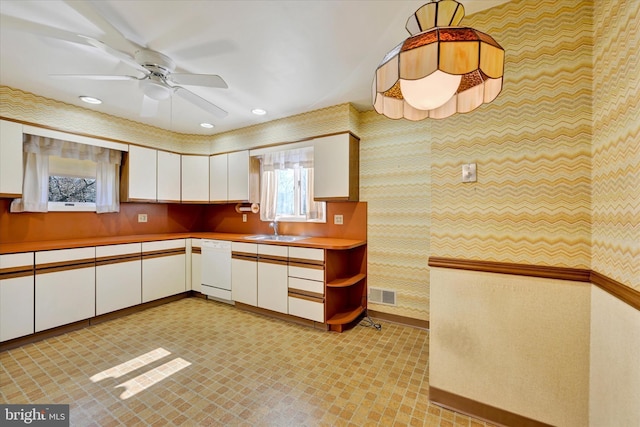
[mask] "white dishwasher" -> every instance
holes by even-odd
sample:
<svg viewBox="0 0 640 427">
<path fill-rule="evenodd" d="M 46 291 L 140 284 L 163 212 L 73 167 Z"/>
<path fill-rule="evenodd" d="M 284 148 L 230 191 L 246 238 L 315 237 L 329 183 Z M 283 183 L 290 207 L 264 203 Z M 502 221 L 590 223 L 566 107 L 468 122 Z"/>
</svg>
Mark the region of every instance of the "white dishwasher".
<svg viewBox="0 0 640 427">
<path fill-rule="evenodd" d="M 227 241 L 211 240 L 203 239 L 201 242 L 201 269 L 202 293 L 211 297 L 222 300 L 226 302 L 231 302 L 231 242 Z"/>
</svg>

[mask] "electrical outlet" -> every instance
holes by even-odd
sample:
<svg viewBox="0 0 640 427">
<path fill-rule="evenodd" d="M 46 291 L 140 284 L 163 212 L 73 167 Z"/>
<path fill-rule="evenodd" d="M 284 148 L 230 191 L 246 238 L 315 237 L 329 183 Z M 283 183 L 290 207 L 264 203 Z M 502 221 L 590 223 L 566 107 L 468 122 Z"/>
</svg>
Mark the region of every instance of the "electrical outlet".
<svg viewBox="0 0 640 427">
<path fill-rule="evenodd" d="M 338 225 L 342 225 L 343 223 L 343 215 L 334 215 L 334 224 Z"/>
<path fill-rule="evenodd" d="M 141 223 L 146 223 L 148 219 L 147 214 L 138 214 L 138 222 Z"/>
<path fill-rule="evenodd" d="M 247 214 L 243 214 L 242 217 L 242 222 L 245 223 L 247 222 Z"/>
</svg>

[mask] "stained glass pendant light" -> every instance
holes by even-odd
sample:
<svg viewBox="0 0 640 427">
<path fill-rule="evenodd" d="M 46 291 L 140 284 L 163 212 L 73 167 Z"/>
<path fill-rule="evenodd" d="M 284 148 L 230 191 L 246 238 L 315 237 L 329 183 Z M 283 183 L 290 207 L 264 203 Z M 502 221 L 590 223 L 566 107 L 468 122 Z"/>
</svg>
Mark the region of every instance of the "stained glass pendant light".
<svg viewBox="0 0 640 427">
<path fill-rule="evenodd" d="M 393 119 L 405 118 L 410 120 L 437 119 L 448 117 L 456 113 L 466 113 L 494 100 L 501 91 L 504 66 L 504 49 L 490 36 L 472 28 L 457 26 L 464 16 L 464 6 L 455 0 L 435 0 L 420 7 L 407 21 L 406 28 L 411 35 L 387 54 L 375 72 L 372 90 L 374 108 L 379 113 Z"/>
</svg>

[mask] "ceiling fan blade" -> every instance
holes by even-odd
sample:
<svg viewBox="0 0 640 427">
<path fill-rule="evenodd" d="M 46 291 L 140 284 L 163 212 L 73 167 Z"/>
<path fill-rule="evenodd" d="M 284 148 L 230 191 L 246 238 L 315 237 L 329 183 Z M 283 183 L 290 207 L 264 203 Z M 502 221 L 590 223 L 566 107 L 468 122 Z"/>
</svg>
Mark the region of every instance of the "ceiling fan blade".
<svg viewBox="0 0 640 427">
<path fill-rule="evenodd" d="M 90 0 L 89 2 L 92 7 L 109 26 L 116 31 L 124 38 L 138 47 L 147 47 L 147 41 L 123 18 L 121 14 L 117 12 L 111 4 L 103 0 Z"/>
<path fill-rule="evenodd" d="M 51 74 L 48 76 L 55 78 L 62 78 L 64 79 L 69 78 L 73 79 L 96 80 L 108 80 L 112 81 L 131 80 L 141 80 L 138 78 L 133 76 L 123 75 L 104 75 L 82 74 Z"/>
<path fill-rule="evenodd" d="M 7 29 L 17 31 L 24 32 L 38 36 L 85 45 L 85 40 L 81 38 L 75 33 L 67 31 L 15 17 L 3 14 L 0 17 L 0 25 L 3 29 Z"/>
<path fill-rule="evenodd" d="M 106 53 L 137 69 L 138 70 L 148 74 L 147 70 L 135 61 L 135 59 L 130 55 L 128 53 L 117 50 L 98 40 L 94 39 L 90 37 L 81 35 L 80 37 L 86 40 L 89 44 Z"/>
<path fill-rule="evenodd" d="M 183 73 L 171 73 L 167 79 L 173 83 L 184 85 L 201 86 L 215 88 L 228 88 L 228 86 L 224 80 L 218 75 Z"/>
<path fill-rule="evenodd" d="M 174 89 L 175 93 L 187 101 L 192 103 L 197 106 L 219 118 L 223 118 L 227 116 L 228 112 L 213 104 L 203 98 L 188 90 L 177 85 Z"/>
<path fill-rule="evenodd" d="M 141 113 L 141 117 L 153 117 L 157 114 L 159 103 L 160 102 L 147 96 L 143 94 L 143 99 Z"/>
<path fill-rule="evenodd" d="M 102 38 L 118 46 L 124 45 L 128 45 L 134 50 L 141 48 L 145 44 L 139 44 L 126 37 L 112 21 L 114 18 L 114 13 L 109 14 L 105 12 L 103 7 L 99 7 L 102 2 L 92 1 L 86 1 L 64 0 L 67 5 L 81 15 L 100 29 L 106 35 Z"/>
</svg>

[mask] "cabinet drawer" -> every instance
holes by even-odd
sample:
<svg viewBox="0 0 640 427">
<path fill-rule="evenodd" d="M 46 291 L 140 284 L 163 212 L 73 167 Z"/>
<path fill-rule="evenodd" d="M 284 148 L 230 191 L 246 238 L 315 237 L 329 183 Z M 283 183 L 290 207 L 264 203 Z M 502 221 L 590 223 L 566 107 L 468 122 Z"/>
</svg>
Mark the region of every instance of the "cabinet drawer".
<svg viewBox="0 0 640 427">
<path fill-rule="evenodd" d="M 324 249 L 309 248 L 295 247 L 291 246 L 293 247 L 289 247 L 289 257 L 293 260 L 300 261 L 305 260 L 320 261 L 324 262 Z"/>
<path fill-rule="evenodd" d="M 47 251 L 40 251 L 35 253 L 35 262 L 37 266 L 43 264 L 63 263 L 73 261 L 82 261 L 95 260 L 95 247 L 89 247 L 87 248 L 64 249 Z"/>
<path fill-rule="evenodd" d="M 158 251 L 165 250 L 186 248 L 186 239 L 175 239 L 173 240 L 169 240 L 146 242 L 142 242 L 142 252 L 153 251 Z"/>
<path fill-rule="evenodd" d="M 295 316 L 319 322 L 324 323 L 324 305 L 323 303 L 291 296 L 288 296 L 288 302 L 289 314 Z"/>
<path fill-rule="evenodd" d="M 288 287 L 290 290 L 294 289 L 304 291 L 311 292 L 319 294 L 324 294 L 324 282 L 320 281 L 310 280 L 293 277 L 289 277 L 288 282 Z"/>
<path fill-rule="evenodd" d="M 258 244 L 258 255 L 267 255 L 277 257 L 288 257 L 288 247 L 286 246 L 285 246 Z"/>
<path fill-rule="evenodd" d="M 105 246 L 96 246 L 96 258 L 103 257 L 107 257 L 125 255 L 140 255 L 142 250 L 141 243 L 133 243 L 129 244 L 121 244 Z"/>
<path fill-rule="evenodd" d="M 0 269 L 6 269 L 20 267 L 24 267 L 33 268 L 34 260 L 34 252 L 29 252 L 25 253 L 6 254 L 0 255 Z"/>
<path fill-rule="evenodd" d="M 319 266 L 319 268 L 313 268 L 303 267 L 296 265 L 291 265 L 290 263 L 288 273 L 289 277 L 293 277 L 311 280 L 324 282 L 324 269 Z"/>
<path fill-rule="evenodd" d="M 232 251 L 235 252 L 239 252 L 257 254 L 257 244 L 253 243 L 232 242 Z"/>
</svg>

